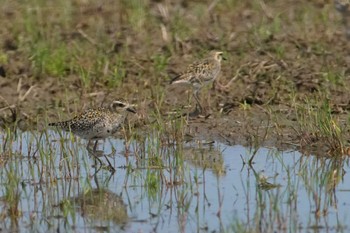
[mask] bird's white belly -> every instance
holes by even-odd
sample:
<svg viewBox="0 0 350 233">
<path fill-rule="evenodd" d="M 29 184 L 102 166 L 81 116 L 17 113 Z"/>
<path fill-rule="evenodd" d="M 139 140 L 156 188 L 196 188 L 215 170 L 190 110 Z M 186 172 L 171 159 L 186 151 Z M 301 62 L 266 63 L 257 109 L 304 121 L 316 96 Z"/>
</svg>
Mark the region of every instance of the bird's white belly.
<svg viewBox="0 0 350 233">
<path fill-rule="evenodd" d="M 76 133 L 79 137 L 89 140 L 96 139 L 103 139 L 108 137 L 112 135 L 113 133 L 113 127 L 110 125 L 106 125 L 103 127 L 93 127 L 92 129 L 86 130 L 82 132 Z"/>
</svg>

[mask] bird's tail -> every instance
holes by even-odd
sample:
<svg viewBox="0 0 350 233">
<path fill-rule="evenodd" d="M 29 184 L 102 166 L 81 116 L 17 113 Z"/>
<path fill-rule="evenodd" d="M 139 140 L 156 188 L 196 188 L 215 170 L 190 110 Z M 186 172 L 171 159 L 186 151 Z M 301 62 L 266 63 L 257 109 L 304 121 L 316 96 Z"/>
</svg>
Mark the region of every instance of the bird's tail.
<svg viewBox="0 0 350 233">
<path fill-rule="evenodd" d="M 47 124 L 49 125 L 47 126 L 58 126 L 62 123 L 60 122 L 52 122 Z"/>
<path fill-rule="evenodd" d="M 185 83 L 189 83 L 189 82 L 188 80 L 183 78 L 183 74 L 181 74 L 173 78 L 170 82 L 170 84 Z"/>
<path fill-rule="evenodd" d="M 171 79 L 170 84 L 176 83 L 176 82 L 180 80 L 181 75 L 182 74 L 178 75 Z"/>
<path fill-rule="evenodd" d="M 68 127 L 68 123 L 67 121 L 63 121 L 61 122 L 53 122 L 48 124 L 48 126 L 58 127 L 61 128 L 66 129 L 70 127 Z"/>
</svg>

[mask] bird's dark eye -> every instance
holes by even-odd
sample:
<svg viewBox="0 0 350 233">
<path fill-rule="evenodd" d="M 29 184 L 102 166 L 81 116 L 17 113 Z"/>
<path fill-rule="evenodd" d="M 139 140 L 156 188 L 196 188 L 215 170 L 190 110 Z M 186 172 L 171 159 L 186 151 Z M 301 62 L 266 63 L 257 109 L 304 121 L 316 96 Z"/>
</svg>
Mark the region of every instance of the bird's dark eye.
<svg viewBox="0 0 350 233">
<path fill-rule="evenodd" d="M 120 102 L 113 103 L 116 104 L 113 106 L 120 107 L 125 107 L 125 104 Z"/>
</svg>

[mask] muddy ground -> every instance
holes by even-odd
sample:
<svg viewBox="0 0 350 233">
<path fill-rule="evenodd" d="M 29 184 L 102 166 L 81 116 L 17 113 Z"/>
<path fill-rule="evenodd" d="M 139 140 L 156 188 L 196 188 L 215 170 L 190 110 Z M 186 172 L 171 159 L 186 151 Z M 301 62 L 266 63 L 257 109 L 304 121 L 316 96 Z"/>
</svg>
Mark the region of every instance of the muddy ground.
<svg viewBox="0 0 350 233">
<path fill-rule="evenodd" d="M 23 3 L 8 1 L 1 6 L 0 53 L 0 113 L 2 125 L 7 126 L 15 122 L 24 130 L 44 130 L 47 122 L 65 119 L 88 107 L 103 105 L 117 98 L 123 98 L 138 105 L 140 123 L 135 123 L 135 130 L 149 130 L 146 125 L 154 120 L 154 112 L 159 112 L 167 119 L 167 112 L 195 103 L 187 100 L 191 95 L 190 88 L 169 86 L 169 80 L 184 69 L 188 64 L 202 57 L 208 51 L 214 49 L 224 51 L 227 60 L 223 62 L 220 77 L 214 85 L 203 90 L 201 98 L 206 110 L 204 116 L 187 120 L 186 133 L 200 140 L 216 140 L 229 144 L 240 144 L 254 146 L 273 146 L 283 149 L 294 148 L 327 154 L 327 143 L 312 132 L 306 132 L 300 120 L 299 108 L 317 112 L 327 102 L 331 116 L 342 130 L 344 141 L 349 138 L 348 111 L 350 104 L 349 85 L 350 63 L 349 42 L 345 36 L 342 16 L 329 1 L 187 1 L 106 1 L 98 4 L 93 1 L 74 0 L 59 3 L 38 1 Z"/>
</svg>

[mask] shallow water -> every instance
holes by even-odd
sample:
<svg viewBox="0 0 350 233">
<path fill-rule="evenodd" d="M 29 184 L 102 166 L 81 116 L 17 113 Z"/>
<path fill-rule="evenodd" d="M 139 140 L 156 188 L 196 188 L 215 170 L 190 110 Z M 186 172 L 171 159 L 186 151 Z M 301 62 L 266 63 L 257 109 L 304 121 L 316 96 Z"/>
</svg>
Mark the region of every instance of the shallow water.
<svg viewBox="0 0 350 233">
<path fill-rule="evenodd" d="M 250 168 L 246 163 L 254 151 L 239 145 L 229 146 L 217 143 L 210 145 L 199 145 L 195 143 L 176 146 L 159 145 L 158 141 L 151 137 L 143 142 L 131 141 L 127 151 L 123 140 L 111 139 L 99 144 L 99 148 L 107 153 L 112 151 L 113 146 L 116 150 L 115 155 L 109 159 L 117 169 L 113 175 L 104 168 L 96 173 L 97 168 L 92 167 L 95 160 L 88 155 L 85 141 L 77 139 L 68 134 L 60 134 L 49 131 L 40 135 L 26 132 L 8 137 L 5 131 L 1 133 L 1 182 L 0 227 L 4 230 L 51 232 L 62 231 L 88 232 L 92 231 L 161 232 L 282 232 L 347 232 L 350 209 L 349 193 L 350 189 L 349 164 L 348 159 L 318 159 L 313 156 L 303 156 L 297 151 L 279 151 L 273 148 L 260 148 L 254 158 L 254 163 Z"/>
</svg>

